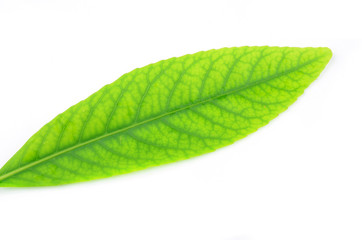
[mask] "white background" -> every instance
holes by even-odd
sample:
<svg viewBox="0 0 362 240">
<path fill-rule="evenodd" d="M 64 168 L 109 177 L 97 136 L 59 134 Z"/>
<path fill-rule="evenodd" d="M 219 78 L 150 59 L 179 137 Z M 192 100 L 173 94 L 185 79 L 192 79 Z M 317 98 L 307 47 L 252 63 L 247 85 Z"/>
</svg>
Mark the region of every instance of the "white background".
<svg viewBox="0 0 362 240">
<path fill-rule="evenodd" d="M 301 46 L 328 46 L 334 51 L 333 58 L 318 80 L 313 83 L 296 103 L 267 126 L 233 145 L 201 157 L 114 178 L 59 187 L 24 189 L 0 189 L 0 239 L 8 240 L 19 239 L 103 239 L 142 240 L 146 239 L 169 240 L 319 240 L 362 239 L 362 80 L 361 76 L 362 62 L 361 10 L 360 1 L 276 0 L 171 1 L 51 0 L 0 0 L 0 166 L 5 163 L 33 133 L 59 113 L 130 70 L 163 59 L 215 48 L 251 45 Z"/>
</svg>

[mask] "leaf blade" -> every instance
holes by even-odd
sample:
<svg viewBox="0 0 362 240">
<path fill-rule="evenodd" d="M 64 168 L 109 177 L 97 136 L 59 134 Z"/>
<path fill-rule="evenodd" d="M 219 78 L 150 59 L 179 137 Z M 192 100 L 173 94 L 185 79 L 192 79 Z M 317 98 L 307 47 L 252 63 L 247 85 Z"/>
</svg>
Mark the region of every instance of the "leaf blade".
<svg viewBox="0 0 362 240">
<path fill-rule="evenodd" d="M 325 48 L 242 47 L 207 51 L 163 61 L 132 71 L 59 115 L 33 136 L 8 162 L 0 171 L 0 186 L 36 186 L 65 184 L 112 176 L 195 156 L 212 151 L 244 137 L 264 125 L 288 107 L 320 73 L 331 57 L 331 51 Z"/>
</svg>

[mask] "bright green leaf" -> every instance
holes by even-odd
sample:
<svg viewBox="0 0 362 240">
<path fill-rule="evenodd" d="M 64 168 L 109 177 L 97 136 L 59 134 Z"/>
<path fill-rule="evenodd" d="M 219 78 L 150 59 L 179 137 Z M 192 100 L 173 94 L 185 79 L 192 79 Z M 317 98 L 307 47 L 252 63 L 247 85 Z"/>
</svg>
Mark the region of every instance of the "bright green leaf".
<svg viewBox="0 0 362 240">
<path fill-rule="evenodd" d="M 232 143 L 255 131 L 282 112 L 298 98 L 309 84 L 318 77 L 332 56 L 331 51 L 327 48 L 240 47 L 206 51 L 158 62 L 132 71 L 124 75 L 112 84 L 107 85 L 86 99 L 73 106 L 47 124 L 29 139 L 26 143 L 4 166 L 0 171 L 0 186 L 6 187 L 39 186 L 59 185 L 96 179 L 122 174 L 203 154 Z"/>
</svg>

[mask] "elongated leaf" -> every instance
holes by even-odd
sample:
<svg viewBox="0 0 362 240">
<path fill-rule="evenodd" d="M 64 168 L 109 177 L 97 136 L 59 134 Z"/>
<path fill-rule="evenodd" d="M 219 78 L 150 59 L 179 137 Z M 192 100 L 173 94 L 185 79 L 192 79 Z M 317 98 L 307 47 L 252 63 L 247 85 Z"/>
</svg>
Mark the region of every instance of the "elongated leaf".
<svg viewBox="0 0 362 240">
<path fill-rule="evenodd" d="M 332 56 L 331 51 L 327 48 L 240 47 L 206 51 L 162 61 L 137 69 L 124 75 L 113 83 L 104 87 L 85 100 L 73 106 L 47 124 L 28 140 L 24 146 L 10 159 L 0 171 L 0 186 L 37 186 L 58 185 L 108 177 L 138 170 L 199 155 L 230 144 L 257 130 L 274 118 L 296 100 L 310 83 L 317 78 Z"/>
</svg>

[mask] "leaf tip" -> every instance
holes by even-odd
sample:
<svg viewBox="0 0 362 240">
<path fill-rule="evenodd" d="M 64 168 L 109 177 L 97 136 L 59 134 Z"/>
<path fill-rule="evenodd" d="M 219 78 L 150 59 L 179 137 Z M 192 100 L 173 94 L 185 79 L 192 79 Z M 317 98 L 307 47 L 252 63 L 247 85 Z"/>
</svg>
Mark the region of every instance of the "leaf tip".
<svg viewBox="0 0 362 240">
<path fill-rule="evenodd" d="M 318 47 L 320 48 L 316 48 L 317 54 L 317 55 L 321 56 L 319 58 L 321 64 L 322 69 L 321 70 L 325 68 L 325 67 L 329 62 L 333 55 L 333 53 L 331 49 L 327 47 Z"/>
<path fill-rule="evenodd" d="M 325 51 L 327 56 L 329 56 L 330 59 L 333 55 L 333 53 L 331 49 L 327 47 L 323 47 L 324 51 Z"/>
<path fill-rule="evenodd" d="M 321 52 L 324 56 L 325 54 L 326 59 L 328 59 L 328 61 L 332 58 L 333 54 L 332 50 L 330 48 L 326 47 L 321 47 L 320 50 L 321 48 Z"/>
</svg>

